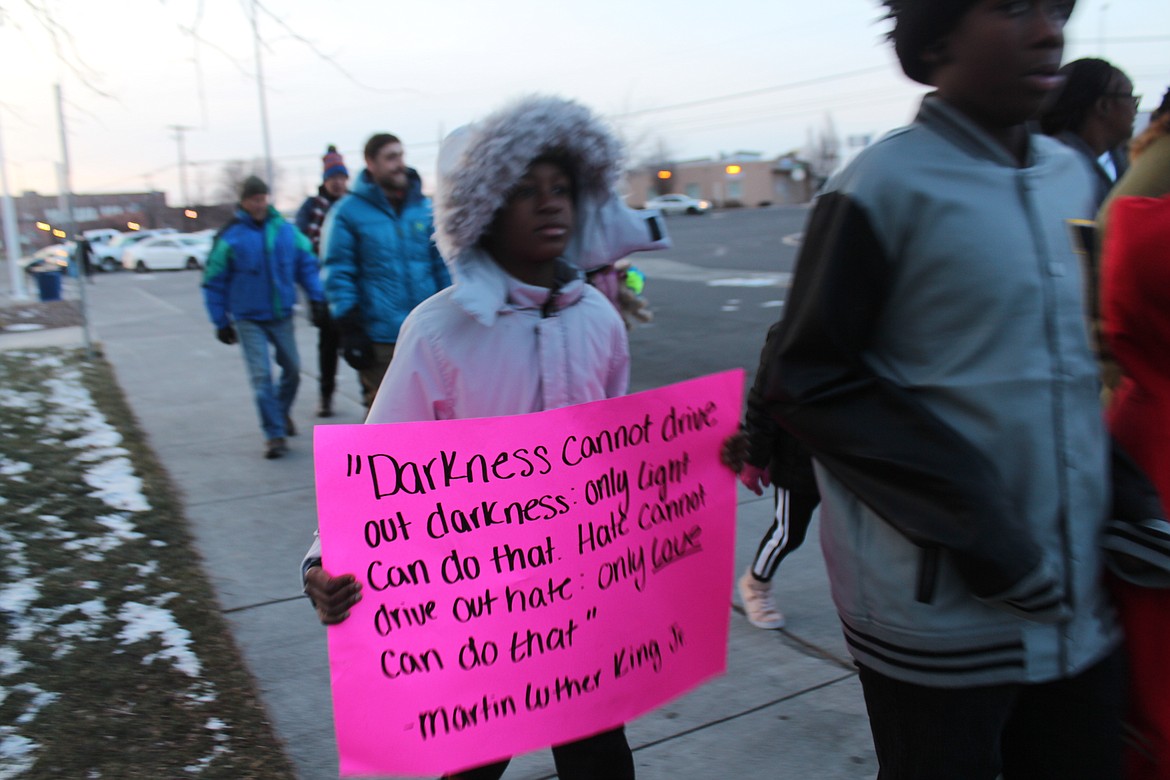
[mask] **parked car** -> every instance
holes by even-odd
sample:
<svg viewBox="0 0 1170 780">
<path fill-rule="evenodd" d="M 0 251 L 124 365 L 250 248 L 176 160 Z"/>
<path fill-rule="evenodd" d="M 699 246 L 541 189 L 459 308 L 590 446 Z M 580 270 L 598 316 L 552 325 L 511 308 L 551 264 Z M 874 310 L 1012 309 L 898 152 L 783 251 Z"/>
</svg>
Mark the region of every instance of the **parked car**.
<svg viewBox="0 0 1170 780">
<path fill-rule="evenodd" d="M 92 248 L 96 249 L 97 247 L 106 245 L 111 240 L 121 234 L 121 231 L 109 228 L 100 228 L 81 231 L 83 237 L 89 241 Z"/>
<path fill-rule="evenodd" d="M 102 270 L 109 272 L 120 270 L 123 266 L 123 255 L 125 250 L 139 242 L 151 237 L 163 234 L 174 234 L 178 232 L 173 228 L 160 228 L 122 233 L 112 238 L 103 245 L 93 247 L 93 263 Z"/>
<path fill-rule="evenodd" d="M 702 214 L 707 212 L 711 205 L 708 201 L 697 199 L 681 194 L 668 194 L 649 199 L 644 208 L 660 210 L 664 215 L 679 214 Z"/>
<path fill-rule="evenodd" d="M 212 236 L 173 233 L 150 236 L 132 245 L 123 252 L 122 263 L 124 268 L 142 273 L 153 270 L 182 269 L 199 269 L 204 265 L 212 247 Z"/>
</svg>

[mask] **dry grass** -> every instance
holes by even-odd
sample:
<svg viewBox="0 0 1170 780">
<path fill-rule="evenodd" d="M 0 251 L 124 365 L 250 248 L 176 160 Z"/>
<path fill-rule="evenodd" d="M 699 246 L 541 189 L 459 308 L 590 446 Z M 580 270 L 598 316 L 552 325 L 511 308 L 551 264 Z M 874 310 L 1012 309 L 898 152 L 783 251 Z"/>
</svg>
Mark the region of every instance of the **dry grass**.
<svg viewBox="0 0 1170 780">
<path fill-rule="evenodd" d="M 194 550 L 175 490 L 147 445 L 107 365 L 100 357 L 87 364 L 77 352 L 45 351 L 0 354 L 0 602 L 0 776 L 15 778 L 113 778 L 127 780 L 170 778 L 289 778 L 295 775 L 272 730 Z"/>
</svg>

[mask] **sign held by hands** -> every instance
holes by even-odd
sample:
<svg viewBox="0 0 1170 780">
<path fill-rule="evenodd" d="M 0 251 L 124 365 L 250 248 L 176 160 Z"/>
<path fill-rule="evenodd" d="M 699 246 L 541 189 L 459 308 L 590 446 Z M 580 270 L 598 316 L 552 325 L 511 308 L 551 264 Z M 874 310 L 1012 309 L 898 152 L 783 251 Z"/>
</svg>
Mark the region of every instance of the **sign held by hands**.
<svg viewBox="0 0 1170 780">
<path fill-rule="evenodd" d="M 331 574 L 354 573 L 364 594 L 346 621 L 328 630 L 335 720 L 342 776 L 445 773 L 608 730 L 665 703 L 724 670 L 734 558 L 735 478 L 718 460 L 722 441 L 738 429 L 744 372 L 731 371 L 611 400 L 514 417 L 381 425 L 317 426 L 314 444 L 320 529 L 324 566 Z"/>
</svg>

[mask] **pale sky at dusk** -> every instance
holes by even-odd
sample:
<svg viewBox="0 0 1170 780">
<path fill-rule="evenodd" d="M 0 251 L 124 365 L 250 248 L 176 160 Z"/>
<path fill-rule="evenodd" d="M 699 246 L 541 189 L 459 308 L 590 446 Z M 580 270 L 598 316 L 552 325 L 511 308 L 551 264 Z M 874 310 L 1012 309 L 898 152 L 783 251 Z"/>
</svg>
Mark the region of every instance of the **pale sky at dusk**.
<svg viewBox="0 0 1170 780">
<path fill-rule="evenodd" d="M 642 156 L 661 141 L 678 160 L 749 149 L 771 156 L 804 146 L 809 131 L 831 116 L 840 136 L 881 132 L 906 122 L 924 89 L 902 76 L 883 37 L 882 8 L 869 0 L 727 0 L 717 3 L 682 0 L 594 0 L 585 4 L 547 0 L 416 0 L 407 4 L 367 0 L 263 0 L 260 17 L 272 152 L 284 174 L 277 205 L 288 208 L 319 184 L 321 156 L 329 142 L 338 145 L 356 175 L 365 139 L 374 131 L 393 131 L 405 141 L 409 161 L 430 181 L 439 134 L 481 116 L 508 99 L 529 92 L 552 92 L 579 100 L 612 118 Z M 52 85 L 59 80 L 65 92 L 73 187 L 75 192 L 165 190 L 171 205 L 180 205 L 177 147 L 169 125 L 185 125 L 189 200 L 210 199 L 224 161 L 263 156 L 249 0 L 40 0 L 75 36 L 62 53 L 83 63 L 88 87 L 73 69 L 59 65 L 49 37 L 22 0 L 3 0 L 0 15 L 0 119 L 10 190 L 55 193 L 59 146 Z M 1170 0 L 1080 0 L 1067 33 L 1066 59 L 1101 55 L 1131 74 L 1146 111 L 1156 106 L 1170 78 Z M 201 44 L 183 31 L 196 25 Z M 691 107 L 649 111 L 688 102 Z"/>
</svg>

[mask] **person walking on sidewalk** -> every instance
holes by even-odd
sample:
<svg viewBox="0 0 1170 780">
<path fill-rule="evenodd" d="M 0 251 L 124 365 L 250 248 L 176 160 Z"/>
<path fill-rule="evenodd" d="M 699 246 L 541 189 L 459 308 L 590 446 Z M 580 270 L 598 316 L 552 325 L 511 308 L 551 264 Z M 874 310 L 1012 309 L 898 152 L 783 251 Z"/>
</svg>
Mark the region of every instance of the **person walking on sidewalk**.
<svg viewBox="0 0 1170 780">
<path fill-rule="evenodd" d="M 1119 780 L 1126 678 L 1117 618 L 1103 584 L 1107 519 L 1136 526 L 1163 513 L 1148 481 L 1112 449 L 1100 408 L 1098 374 L 1085 327 L 1083 275 L 1065 221 L 1092 215 L 1093 183 L 1086 165 L 1057 140 L 1029 132 L 1028 121 L 1062 82 L 1058 73 L 1071 0 L 886 0 L 897 58 L 908 77 L 931 87 L 913 123 L 871 145 L 825 185 L 809 218 L 786 311 L 762 380 L 768 410 L 812 452 L 821 496 L 821 540 L 834 600 L 866 702 L 882 780 Z"/>
<path fill-rule="evenodd" d="M 265 458 L 276 459 L 287 453 L 286 437 L 296 433 L 290 412 L 298 388 L 300 365 L 294 334 L 292 314 L 298 284 L 310 300 L 314 324 L 324 316 L 324 297 L 319 278 L 319 267 L 307 238 L 282 218 L 269 203 L 269 188 L 259 177 L 249 176 L 242 185 L 239 207 L 234 217 L 217 235 L 204 272 L 203 285 L 205 305 L 220 341 L 229 345 L 240 343 L 266 442 Z M 278 385 L 273 383 L 269 352 L 270 343 L 281 373 Z"/>
<path fill-rule="evenodd" d="M 736 582 L 748 622 L 760 629 L 776 630 L 785 626 L 785 617 L 776 606 L 772 592 L 772 580 L 781 562 L 803 543 L 820 498 L 810 456 L 805 447 L 770 416 L 763 399 L 766 362 L 771 351 L 770 346 L 779 330 L 779 322 L 769 329 L 759 368 L 748 396 L 744 422 L 741 431 L 725 443 L 722 459 L 737 472 L 741 482 L 756 495 L 762 495 L 764 486 L 774 485 L 775 512 L 773 522 L 764 535 L 749 567 Z"/>
<path fill-rule="evenodd" d="M 348 192 L 349 175 L 342 156 L 331 144 L 323 158 L 323 181 L 316 195 L 307 197 L 296 214 L 296 226 L 311 241 L 314 254 L 320 257 L 320 236 L 322 224 L 329 209 Z M 332 399 L 335 391 L 340 343 L 340 333 L 326 307 L 324 316 L 318 325 L 319 400 L 317 412 L 318 417 L 332 417 Z"/>
<path fill-rule="evenodd" d="M 340 330 L 343 359 L 360 372 L 364 402 L 368 408 L 392 359 L 401 323 L 416 305 L 451 284 L 451 277 L 434 243 L 430 200 L 422 195 L 420 176 L 405 164 L 404 147 L 396 136 L 382 132 L 369 138 L 364 153 L 366 167 L 359 175 L 352 192 L 328 211 L 322 232 L 324 287 L 332 316 Z"/>
<path fill-rule="evenodd" d="M 1140 97 L 1133 94 L 1133 82 L 1124 72 L 1107 61 L 1096 58 L 1084 58 L 1065 64 L 1059 72 L 1066 82 L 1055 99 L 1040 114 L 1040 125 L 1043 132 L 1056 138 L 1079 154 L 1093 174 L 1095 185 L 1094 211 L 1100 206 L 1128 164 L 1123 145 L 1132 137 Z M 1121 154 L 1115 162 L 1111 153 L 1121 149 Z"/>
<path fill-rule="evenodd" d="M 1170 90 L 1131 149 L 1132 165 L 1099 213 L 1098 224 L 1104 228 L 1101 309 L 1104 316 L 1104 331 L 1123 374 L 1107 414 L 1114 435 L 1154 481 L 1164 506 L 1170 506 L 1170 450 L 1165 445 L 1170 432 L 1170 375 L 1166 370 L 1167 347 L 1170 343 Z M 1170 699 L 1166 695 L 1166 661 L 1170 648 L 1170 590 L 1115 580 L 1113 590 L 1126 633 L 1130 689 L 1127 750 L 1127 780 L 1167 780 L 1170 776 Z M 1150 548 L 1143 544 L 1130 549 L 1137 555 Z M 1163 539 L 1170 539 L 1162 526 Z"/>
<path fill-rule="evenodd" d="M 644 216 L 626 206 L 613 188 L 620 170 L 620 146 L 616 137 L 590 110 L 574 102 L 552 97 L 531 97 L 500 110 L 477 125 L 451 134 L 440 153 L 440 191 L 437 208 L 438 236 L 446 256 L 457 271 L 455 285 L 422 303 L 404 322 L 399 351 L 372 406 L 367 424 L 516 415 L 620 396 L 628 389 L 629 356 L 626 329 L 619 314 L 602 293 L 585 282 L 585 268 L 603 266 L 633 251 L 668 245 L 648 230 Z M 552 748 L 559 778 L 566 780 L 633 780 L 635 764 L 621 726 Z M 305 588 L 323 624 L 341 623 L 360 598 L 361 584 L 350 574 L 331 575 L 325 568 L 318 539 L 301 564 Z M 508 760 L 448 775 L 459 780 L 494 780 L 504 775 Z M 605 224 L 605 230 L 583 228 Z"/>
</svg>

